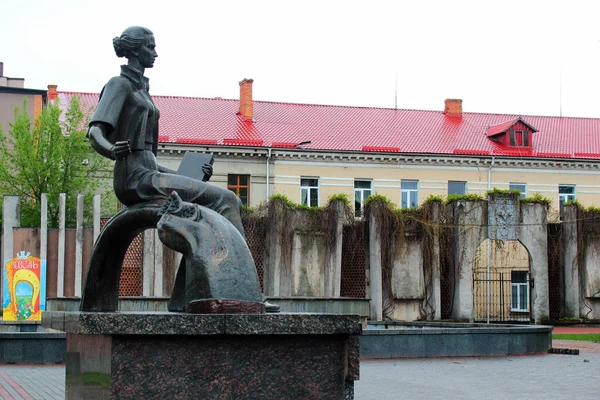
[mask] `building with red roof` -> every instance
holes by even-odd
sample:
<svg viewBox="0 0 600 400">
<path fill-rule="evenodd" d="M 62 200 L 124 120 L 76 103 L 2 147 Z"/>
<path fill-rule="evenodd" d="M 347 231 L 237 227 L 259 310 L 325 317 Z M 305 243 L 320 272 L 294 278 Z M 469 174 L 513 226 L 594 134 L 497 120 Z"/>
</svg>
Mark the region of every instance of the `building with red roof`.
<svg viewBox="0 0 600 400">
<path fill-rule="evenodd" d="M 211 182 L 236 191 L 248 205 L 256 205 L 275 193 L 285 194 L 292 200 L 313 205 L 323 205 L 331 194 L 345 193 L 358 199 L 375 192 L 385 195 L 400 207 L 416 206 L 430 195 L 446 195 L 450 193 L 483 193 L 492 188 L 521 190 L 524 196 L 539 193 L 557 203 L 577 199 L 583 204 L 598 204 L 600 156 L 600 119 L 517 115 L 463 112 L 462 100 L 446 99 L 443 111 L 336 106 L 257 101 L 252 98 L 252 80 L 244 79 L 240 84 L 240 99 L 152 96 L 161 111 L 159 161 L 175 169 L 186 151 L 214 153 L 216 162 Z M 93 108 L 98 100 L 98 93 L 58 92 L 60 102 L 66 105 L 72 96 L 79 95 L 84 105 Z"/>
<path fill-rule="evenodd" d="M 435 111 L 360 107 L 350 107 L 256 101 L 252 97 L 252 79 L 240 81 L 240 99 L 153 96 L 154 101 L 161 111 L 158 156 L 164 166 L 177 170 L 186 152 L 205 152 L 215 155 L 214 173 L 210 183 L 234 190 L 247 205 L 254 206 L 276 193 L 285 195 L 292 200 L 313 206 L 324 205 L 331 195 L 343 193 L 354 199 L 357 214 L 362 213 L 362 203 L 371 193 L 383 194 L 401 207 L 415 207 L 431 195 L 468 194 L 483 195 L 492 188 L 520 190 L 524 197 L 538 193 L 553 200 L 554 207 L 569 200 L 576 200 L 585 205 L 599 205 L 600 183 L 600 119 L 517 115 L 463 112 L 462 100 L 446 99 L 443 109 Z M 538 234 L 526 229 L 514 234 L 508 246 L 492 245 L 479 234 L 468 240 L 456 241 L 455 246 L 463 246 L 456 262 L 458 266 L 454 284 L 443 289 L 439 274 L 426 284 L 421 244 L 415 245 L 415 258 L 405 257 L 391 273 L 400 275 L 394 294 L 397 306 L 396 319 L 416 319 L 421 303 L 430 301 L 423 289 L 427 284 L 434 294 L 436 309 L 442 315 L 442 301 L 452 302 L 454 317 L 472 319 L 485 314 L 475 306 L 475 298 L 482 297 L 486 290 L 482 282 L 497 282 L 489 278 L 490 267 L 500 274 L 500 288 L 516 300 L 491 309 L 517 313 L 522 320 L 545 318 L 548 313 L 548 278 L 549 268 L 546 223 L 546 209 L 537 215 Z M 581 284 L 569 284 L 580 281 L 578 269 L 564 254 L 564 274 L 553 282 L 554 287 L 562 285 L 565 303 L 575 305 L 568 315 L 579 315 Z M 92 111 L 98 101 L 99 93 L 58 92 L 53 84 L 46 95 L 49 100 L 57 99 L 65 109 L 73 96 L 79 96 L 84 107 Z M 378 267 L 381 275 L 381 262 L 370 258 L 362 264 L 368 263 L 370 298 L 383 303 L 381 280 L 374 284 Z M 482 234 L 490 226 L 488 216 L 481 212 L 477 223 Z M 590 285 L 588 302 L 597 301 L 596 288 Z M 577 239 L 570 251 L 573 260 L 578 259 Z M 598 276 L 593 268 L 587 268 L 586 276 Z M 274 285 L 270 295 L 278 296 L 282 294 Z M 359 269 L 359 279 L 364 279 L 365 271 Z M 575 237 L 564 234 L 564 243 Z M 448 268 L 439 261 L 439 271 Z M 442 295 L 452 292 L 452 300 Z M 578 232 L 569 223 L 566 228 Z"/>
</svg>

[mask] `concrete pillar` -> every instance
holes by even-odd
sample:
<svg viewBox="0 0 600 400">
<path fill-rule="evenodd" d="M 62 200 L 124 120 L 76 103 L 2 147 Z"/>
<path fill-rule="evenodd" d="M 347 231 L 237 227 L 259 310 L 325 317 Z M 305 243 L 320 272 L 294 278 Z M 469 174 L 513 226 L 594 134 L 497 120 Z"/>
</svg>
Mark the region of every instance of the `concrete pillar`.
<svg viewBox="0 0 600 400">
<path fill-rule="evenodd" d="M 278 292 L 280 297 L 291 297 L 293 284 L 292 263 L 292 256 L 294 253 L 294 239 L 295 233 L 293 233 L 289 244 L 284 237 L 284 233 L 291 221 L 285 219 L 285 214 L 290 211 L 284 210 L 284 206 L 279 202 L 275 215 L 275 224 L 276 228 L 273 232 L 277 234 L 273 239 L 271 245 L 277 248 L 275 252 L 276 256 L 274 268 L 273 272 L 278 283 Z M 294 210 L 295 215 L 292 220 L 302 219 L 298 215 L 302 211 Z M 284 251 L 284 246 L 289 246 L 287 247 Z"/>
<path fill-rule="evenodd" d="M 487 224 L 487 202 L 478 201 L 458 201 L 455 206 L 456 208 L 454 220 L 457 226 L 457 236 L 455 242 L 455 264 L 456 268 L 455 275 L 456 280 L 452 318 L 457 319 L 472 321 L 474 320 L 473 282 L 473 275 L 474 267 L 476 262 L 477 250 L 480 244 L 487 236 L 487 229 L 483 229 Z"/>
<path fill-rule="evenodd" d="M 378 224 L 375 218 L 371 218 L 369 221 L 369 264 L 370 268 L 369 272 L 371 307 L 371 311 L 370 320 L 380 321 L 383 320 L 383 294 L 381 242 L 380 231 Z"/>
<path fill-rule="evenodd" d="M 14 237 L 13 228 L 20 226 L 20 196 L 4 196 L 3 207 L 3 226 L 2 249 L 2 254 L 3 266 L 15 256 L 13 253 L 14 241 Z M 4 293 L 4 274 L 1 270 L 0 279 L 2 294 L 2 303 L 4 308 L 5 301 L 4 297 L 9 295 L 8 293 Z"/>
<path fill-rule="evenodd" d="M 522 220 L 519 226 L 518 239 L 528 250 L 530 258 L 530 276 L 531 318 L 538 324 L 548 323 L 549 318 L 549 301 L 548 266 L 547 220 L 548 206 L 541 204 L 527 204 L 521 203 L 521 216 Z"/>
<path fill-rule="evenodd" d="M 41 213 L 40 236 L 40 260 L 42 271 L 47 271 L 47 267 L 48 235 L 48 203 L 47 194 L 43 193 L 41 196 Z M 43 293 L 47 293 L 47 289 Z M 47 286 L 47 279 L 46 284 Z M 39 298 L 42 299 L 42 297 Z"/>
<path fill-rule="evenodd" d="M 324 295 L 328 297 L 340 297 L 341 285 L 342 248 L 343 234 L 343 225 L 345 213 L 345 204 L 341 201 L 336 201 L 333 205 L 335 208 L 336 221 L 335 236 L 332 248 L 327 256 L 328 256 L 324 277 L 325 281 L 324 288 Z M 325 239 L 326 243 L 330 239 L 326 237 Z"/>
<path fill-rule="evenodd" d="M 94 194 L 93 199 L 93 241 L 94 246 L 101 230 L 101 194 Z"/>
<path fill-rule="evenodd" d="M 583 306 L 585 308 L 582 315 L 590 319 L 600 319 L 600 237 L 594 234 L 600 226 L 600 220 L 596 219 L 586 221 L 595 227 L 594 228 L 588 227 L 583 229 L 586 235 L 582 273 L 583 274 L 582 293 L 586 300 Z"/>
<path fill-rule="evenodd" d="M 152 295 L 154 291 L 154 265 L 156 257 L 155 256 L 155 234 L 153 229 L 150 229 L 143 232 L 143 262 L 142 278 L 143 280 L 142 295 L 147 297 Z"/>
<path fill-rule="evenodd" d="M 283 205 L 277 200 L 274 205 L 274 213 L 272 216 L 272 222 L 268 224 L 266 235 L 266 248 L 264 266 L 264 295 L 276 297 L 282 296 L 281 291 L 281 266 L 282 262 L 281 241 L 283 225 L 286 221 L 282 221 Z"/>
<path fill-rule="evenodd" d="M 433 297 L 431 301 L 435 307 L 434 320 L 441 320 L 441 274 L 440 251 L 440 228 L 439 224 L 442 204 L 438 202 L 434 202 L 432 211 L 433 237 L 433 254 L 431 267 L 433 276 L 432 277 Z"/>
<path fill-rule="evenodd" d="M 77 197 L 76 222 L 76 245 L 75 262 L 74 297 L 81 297 L 82 283 L 82 275 L 83 253 L 83 234 L 84 212 L 84 194 L 78 194 Z"/>
<path fill-rule="evenodd" d="M 65 238 L 66 230 L 65 232 L 66 212 L 66 194 L 62 193 L 59 196 L 59 212 L 58 245 L 57 276 L 57 297 L 64 297 L 65 255 Z"/>
<path fill-rule="evenodd" d="M 163 268 L 163 245 L 158 236 L 158 231 L 154 229 L 150 231 L 154 232 L 154 270 L 153 295 L 157 297 L 161 297 L 164 295 L 163 284 L 164 271 Z"/>
<path fill-rule="evenodd" d="M 568 205 L 563 208 L 562 221 L 563 258 L 564 278 L 564 286 L 565 290 L 564 295 L 565 313 L 565 317 L 580 318 L 580 284 L 578 254 L 578 209 L 576 205 Z"/>
</svg>

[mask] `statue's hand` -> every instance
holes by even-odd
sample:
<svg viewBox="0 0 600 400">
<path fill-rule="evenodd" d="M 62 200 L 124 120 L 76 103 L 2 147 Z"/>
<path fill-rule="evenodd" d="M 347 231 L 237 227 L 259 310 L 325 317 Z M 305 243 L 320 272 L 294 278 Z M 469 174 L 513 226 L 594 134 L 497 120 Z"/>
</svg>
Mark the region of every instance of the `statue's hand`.
<svg viewBox="0 0 600 400">
<path fill-rule="evenodd" d="M 213 169 L 211 164 L 210 164 L 207 163 L 202 166 L 202 171 L 203 171 L 205 175 L 203 181 L 208 181 L 211 177 L 213 173 Z"/>
<path fill-rule="evenodd" d="M 112 148 L 111 149 L 111 154 L 113 159 L 116 160 L 122 160 L 124 159 L 131 154 L 131 150 L 129 142 L 129 140 L 125 141 L 116 141 Z"/>
</svg>

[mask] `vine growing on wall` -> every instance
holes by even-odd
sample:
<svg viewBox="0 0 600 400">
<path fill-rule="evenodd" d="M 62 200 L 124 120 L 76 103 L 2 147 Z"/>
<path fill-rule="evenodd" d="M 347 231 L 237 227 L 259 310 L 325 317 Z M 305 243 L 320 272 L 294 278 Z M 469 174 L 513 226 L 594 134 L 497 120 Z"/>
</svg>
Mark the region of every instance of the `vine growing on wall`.
<svg viewBox="0 0 600 400">
<path fill-rule="evenodd" d="M 393 263 L 395 259 L 404 248 L 407 242 L 413 240 L 420 241 L 422 246 L 423 264 L 424 296 L 420 308 L 419 320 L 432 319 L 435 313 L 435 304 L 433 296 L 434 266 L 434 257 L 438 256 L 435 251 L 435 243 L 436 237 L 439 233 L 440 221 L 443 217 L 440 207 L 435 206 L 441 204 L 441 199 L 435 198 L 428 199 L 421 207 L 412 209 L 397 209 L 391 201 L 384 196 L 376 195 L 370 197 L 365 204 L 365 216 L 367 220 L 375 220 L 379 229 L 378 235 L 381 241 L 381 255 L 383 306 L 383 315 L 385 319 L 392 319 L 394 312 L 394 300 L 392 284 Z M 434 208 L 440 210 L 434 215 Z M 434 218 L 438 219 L 434 223 Z"/>
<path fill-rule="evenodd" d="M 423 301 L 420 305 L 420 313 L 419 320 L 430 320 L 434 318 L 436 310 L 434 297 L 434 287 L 435 265 L 440 265 L 441 254 L 436 254 L 436 248 L 441 249 L 435 241 L 440 239 L 441 228 L 439 224 L 428 223 L 428 222 L 439 221 L 445 218 L 442 205 L 443 202 L 441 198 L 433 197 L 429 197 L 420 208 L 420 220 L 423 227 L 423 263 L 424 285 L 425 292 Z M 440 258 L 435 260 L 436 256 Z"/>
<path fill-rule="evenodd" d="M 397 241 L 401 234 L 399 230 L 399 216 L 396 212 L 395 205 L 388 199 L 384 196 L 378 195 L 373 195 L 368 198 L 364 206 L 364 214 L 367 221 L 375 220 L 379 229 L 378 235 L 381 241 L 381 257 L 383 308 L 383 316 L 387 319 L 392 319 L 394 308 L 394 303 L 392 291 L 391 281 L 393 265 L 393 257 L 396 252 Z M 370 224 L 367 224 L 365 229 L 370 230 Z M 369 243 L 368 248 L 373 249 L 372 245 Z M 368 238 L 369 234 L 364 235 Z"/>
<path fill-rule="evenodd" d="M 462 278 L 461 263 L 478 262 L 464 257 L 478 257 L 479 252 L 460 253 L 466 249 L 460 245 L 464 240 L 481 239 L 486 229 L 485 222 L 479 220 L 486 200 L 480 195 L 430 196 L 420 207 L 412 209 L 399 209 L 387 198 L 377 194 L 368 198 L 365 204 L 365 219 L 355 220 L 348 198 L 343 195 L 333 196 L 325 207 L 309 207 L 297 204 L 282 195 L 274 195 L 268 201 L 253 209 L 244 209 L 243 219 L 247 232 L 252 231 L 254 236 L 259 236 L 269 245 L 263 250 L 267 253 L 276 248 L 268 244 L 277 244 L 279 254 L 276 262 L 291 263 L 294 247 L 294 235 L 317 233 L 323 237 L 324 249 L 329 257 L 338 239 L 340 218 L 346 226 L 359 223 L 363 226 L 360 237 L 353 246 L 347 246 L 348 238 L 344 237 L 344 249 L 360 246 L 369 247 L 369 221 L 376 221 L 379 230 L 377 234 L 381 241 L 381 258 L 384 317 L 388 319 L 394 316 L 394 299 L 392 283 L 393 262 L 405 251 L 409 241 L 414 241 L 420 244 L 422 252 L 422 275 L 424 286 L 423 296 L 419 306 L 419 320 L 431 320 L 439 312 L 444 319 L 452 315 L 457 282 Z M 521 195 L 517 192 L 499 190 L 488 191 L 488 196 L 516 199 Z M 525 203 L 549 204 L 549 200 L 535 193 L 531 198 L 519 200 Z M 442 299 L 435 299 L 435 283 L 439 277 Z M 470 212 L 478 216 L 474 219 L 469 216 Z M 442 309 L 436 311 L 436 304 L 440 304 Z"/>
<path fill-rule="evenodd" d="M 294 247 L 294 234 L 299 233 L 318 233 L 323 235 L 326 255 L 326 260 L 335 251 L 334 247 L 337 241 L 342 239 L 337 236 L 338 222 L 341 218 L 342 223 L 354 223 L 353 214 L 348 197 L 342 194 L 330 197 L 325 207 L 310 207 L 292 202 L 286 195 L 277 194 L 270 197 L 268 201 L 254 208 L 243 208 L 242 218 L 247 235 L 252 235 L 252 239 L 264 240 L 267 244 L 275 243 L 281 251 L 279 262 L 291 264 Z M 276 256 L 271 253 L 271 246 L 267 245 L 263 248 L 266 255 L 270 257 Z"/>
<path fill-rule="evenodd" d="M 584 208 L 579 202 L 571 202 L 566 205 L 575 207 L 575 212 L 577 224 L 577 249 L 576 258 L 579 280 L 579 286 L 580 300 L 587 310 L 585 318 L 592 312 L 592 308 L 586 298 L 587 289 L 585 276 L 587 268 L 586 263 L 586 252 L 592 240 L 596 240 L 600 235 L 600 208 L 592 207 Z"/>
<path fill-rule="evenodd" d="M 467 255 L 465 246 L 461 246 L 461 241 L 465 239 L 473 230 L 479 231 L 483 227 L 477 224 L 472 225 L 459 222 L 460 219 L 468 220 L 471 213 L 478 213 L 486 200 L 482 196 L 478 195 L 469 194 L 467 195 L 450 195 L 446 200 L 442 218 L 441 217 L 442 225 L 440 232 L 440 277 L 441 285 L 446 288 L 445 293 L 447 297 L 442 302 L 442 318 L 448 318 L 453 314 L 454 308 L 454 302 L 457 282 L 463 277 L 462 264 L 474 262 L 477 265 L 478 259 L 470 260 L 466 259 Z M 502 191 L 496 190 L 493 195 L 504 195 L 497 193 Z M 477 252 L 475 252 L 474 257 L 477 257 Z"/>
</svg>

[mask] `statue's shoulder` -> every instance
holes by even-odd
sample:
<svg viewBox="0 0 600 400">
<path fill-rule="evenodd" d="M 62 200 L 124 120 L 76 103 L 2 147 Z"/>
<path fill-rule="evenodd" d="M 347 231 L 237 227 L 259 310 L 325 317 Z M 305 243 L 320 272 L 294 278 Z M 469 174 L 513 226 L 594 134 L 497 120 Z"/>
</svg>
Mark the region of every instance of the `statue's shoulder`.
<svg viewBox="0 0 600 400">
<path fill-rule="evenodd" d="M 114 76 L 107 82 L 102 91 L 102 96 L 107 96 L 119 93 L 125 93 L 132 90 L 132 84 L 126 77 L 119 75 L 121 76 Z"/>
</svg>

